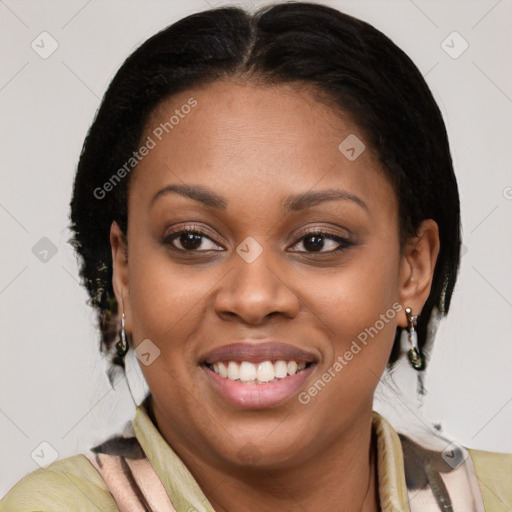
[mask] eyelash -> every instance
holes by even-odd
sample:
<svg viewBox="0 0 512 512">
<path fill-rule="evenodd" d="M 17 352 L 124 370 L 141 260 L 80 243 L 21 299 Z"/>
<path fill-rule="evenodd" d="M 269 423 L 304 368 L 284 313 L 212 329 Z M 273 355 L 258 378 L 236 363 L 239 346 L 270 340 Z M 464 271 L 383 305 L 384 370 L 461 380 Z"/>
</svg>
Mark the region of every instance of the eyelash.
<svg viewBox="0 0 512 512">
<path fill-rule="evenodd" d="M 356 244 L 343 237 L 329 232 L 319 228 L 314 228 L 300 233 L 299 238 L 292 245 L 292 247 L 299 243 L 308 236 L 313 235 L 321 235 L 326 239 L 331 240 L 339 244 L 339 247 L 333 250 L 327 251 L 298 251 L 299 253 L 314 254 L 330 254 L 342 251 Z M 210 240 L 215 243 L 221 245 L 211 237 L 209 234 L 196 226 L 184 226 L 183 228 L 167 235 L 162 240 L 162 244 L 167 245 L 172 249 L 179 252 L 198 253 L 210 251 L 181 249 L 174 246 L 172 242 L 184 234 L 193 234 L 200 235 Z"/>
</svg>

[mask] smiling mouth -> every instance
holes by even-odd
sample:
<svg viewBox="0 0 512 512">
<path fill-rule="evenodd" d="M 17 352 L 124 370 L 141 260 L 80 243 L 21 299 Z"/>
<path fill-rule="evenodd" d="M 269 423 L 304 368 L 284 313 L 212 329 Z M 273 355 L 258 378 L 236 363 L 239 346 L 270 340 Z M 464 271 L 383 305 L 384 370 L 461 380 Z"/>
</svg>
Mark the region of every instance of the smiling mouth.
<svg viewBox="0 0 512 512">
<path fill-rule="evenodd" d="M 275 361 L 267 360 L 258 363 L 254 363 L 249 361 L 221 361 L 213 363 L 203 363 L 207 368 L 223 378 L 229 380 L 236 382 L 250 385 L 259 384 L 269 384 L 276 383 L 300 373 L 314 364 L 313 362 L 277 360 Z"/>
</svg>

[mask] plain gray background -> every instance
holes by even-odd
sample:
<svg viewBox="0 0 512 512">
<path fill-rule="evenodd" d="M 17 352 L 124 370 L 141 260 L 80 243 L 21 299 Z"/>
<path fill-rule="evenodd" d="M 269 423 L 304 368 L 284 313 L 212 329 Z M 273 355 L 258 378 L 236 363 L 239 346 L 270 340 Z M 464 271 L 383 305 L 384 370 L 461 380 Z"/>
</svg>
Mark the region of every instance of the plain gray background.
<svg viewBox="0 0 512 512">
<path fill-rule="evenodd" d="M 0 272 L 0 497 L 25 474 L 39 468 L 37 461 L 68 457 L 104 440 L 132 417 L 135 407 L 123 381 L 113 392 L 105 376 L 106 363 L 99 356 L 95 316 L 86 304 L 87 296 L 79 284 L 76 259 L 68 242 L 68 212 L 73 176 L 83 140 L 106 87 L 125 57 L 147 37 L 187 14 L 227 3 L 222 1 L 0 0 L 0 103 L 1 107 Z M 512 384 L 511 380 L 512 342 L 512 172 L 511 1 L 364 0 L 323 2 L 373 24 L 402 47 L 422 71 L 442 110 L 448 130 L 461 196 L 464 244 L 460 276 L 449 317 L 441 324 L 426 380 L 427 396 L 419 409 L 414 390 L 415 374 L 405 366 L 399 369 L 395 382 L 383 378 L 377 407 L 396 426 L 404 419 L 421 425 L 442 424 L 444 434 L 466 446 L 488 450 L 512 452 Z M 128 376 L 138 401 L 146 389 L 135 360 L 130 361 Z M 246 2 L 240 5 L 259 6 L 269 2 Z M 55 52 L 45 56 L 57 44 Z"/>
</svg>

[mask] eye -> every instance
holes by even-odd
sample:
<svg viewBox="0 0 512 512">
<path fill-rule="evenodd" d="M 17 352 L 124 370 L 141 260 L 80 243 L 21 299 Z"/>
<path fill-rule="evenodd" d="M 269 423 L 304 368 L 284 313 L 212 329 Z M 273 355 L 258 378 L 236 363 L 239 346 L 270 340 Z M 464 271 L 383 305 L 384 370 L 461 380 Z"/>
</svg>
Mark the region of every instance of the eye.
<svg viewBox="0 0 512 512">
<path fill-rule="evenodd" d="M 297 252 L 326 253 L 331 253 L 341 251 L 356 244 L 343 237 L 319 229 L 311 230 L 303 234 L 299 240 L 291 247 L 295 247 L 301 243 L 306 250 L 300 250 Z"/>
<path fill-rule="evenodd" d="M 184 228 L 169 234 L 163 238 L 162 243 L 169 246 L 173 249 L 184 252 L 204 252 L 213 250 L 218 251 L 225 250 L 219 245 L 206 232 L 196 226 L 185 226 Z M 305 248 L 296 252 L 315 253 L 331 253 L 341 251 L 356 244 L 344 237 L 319 229 L 306 231 L 291 247 L 291 248 L 301 245 Z"/>
<path fill-rule="evenodd" d="M 185 228 L 167 235 L 163 238 L 162 242 L 164 245 L 168 245 L 173 249 L 180 251 L 192 252 L 196 252 L 216 250 L 224 250 L 223 248 L 218 249 L 219 245 L 214 242 L 208 235 L 207 233 L 196 227 L 185 227 Z"/>
</svg>

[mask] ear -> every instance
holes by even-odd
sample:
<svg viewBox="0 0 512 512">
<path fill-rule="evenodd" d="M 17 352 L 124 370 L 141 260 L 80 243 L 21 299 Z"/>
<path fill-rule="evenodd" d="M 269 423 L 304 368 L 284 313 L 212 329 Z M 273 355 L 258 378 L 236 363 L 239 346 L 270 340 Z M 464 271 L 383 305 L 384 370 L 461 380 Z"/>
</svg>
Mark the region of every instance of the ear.
<svg viewBox="0 0 512 512">
<path fill-rule="evenodd" d="M 401 255 L 399 289 L 400 299 L 403 309 L 399 317 L 398 326 L 407 327 L 405 308 L 410 307 L 414 315 L 419 315 L 430 293 L 434 271 L 440 248 L 438 224 L 433 220 L 429 219 L 423 221 L 420 225 L 415 236 L 406 242 Z"/>
<path fill-rule="evenodd" d="M 119 319 L 124 312 L 125 315 L 125 328 L 127 333 L 131 333 L 131 317 L 129 295 L 128 262 L 128 258 L 126 238 L 118 224 L 114 221 L 111 226 L 110 233 L 110 240 L 112 255 L 112 263 L 113 267 L 112 282 L 114 291 L 118 305 L 118 313 Z"/>
</svg>

